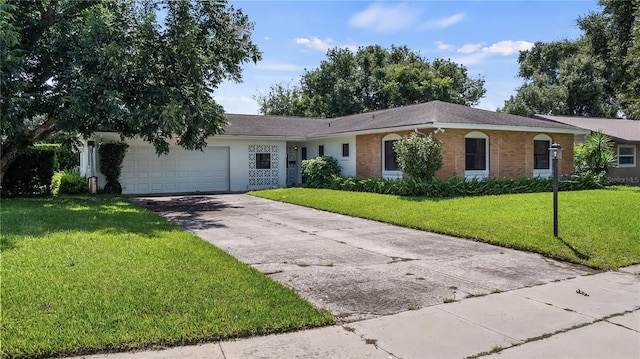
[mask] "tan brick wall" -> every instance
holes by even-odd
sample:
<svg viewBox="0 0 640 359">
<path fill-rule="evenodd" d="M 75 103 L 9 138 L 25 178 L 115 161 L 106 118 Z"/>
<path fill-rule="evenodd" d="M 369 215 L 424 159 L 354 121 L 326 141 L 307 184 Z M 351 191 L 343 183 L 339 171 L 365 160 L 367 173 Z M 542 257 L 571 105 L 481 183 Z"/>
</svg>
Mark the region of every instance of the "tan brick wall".
<svg viewBox="0 0 640 359">
<path fill-rule="evenodd" d="M 559 174 L 570 174 L 573 170 L 573 134 L 557 134 L 538 132 L 492 131 L 480 131 L 489 137 L 489 172 L 491 178 L 516 178 L 523 175 L 531 177 L 533 173 L 533 138 L 539 134 L 546 134 L 563 147 L 563 159 L 559 161 Z M 464 176 L 465 148 L 465 136 L 473 130 L 462 129 L 445 129 L 434 136 L 443 142 L 443 166 L 435 175 L 440 178 L 448 178 L 454 175 Z M 357 157 L 356 162 L 356 176 L 371 177 L 381 177 L 381 170 L 382 138 L 389 134 L 394 133 L 400 136 L 406 136 L 412 131 L 400 131 L 356 136 Z M 431 131 L 421 130 L 428 135 Z"/>
<path fill-rule="evenodd" d="M 407 136 L 413 131 L 396 131 L 398 132 L 393 132 L 374 134 L 356 136 L 356 151 L 357 155 L 356 162 L 356 175 L 360 177 L 380 177 L 382 174 L 382 139 L 389 134 L 396 134 L 402 137 Z"/>
</svg>

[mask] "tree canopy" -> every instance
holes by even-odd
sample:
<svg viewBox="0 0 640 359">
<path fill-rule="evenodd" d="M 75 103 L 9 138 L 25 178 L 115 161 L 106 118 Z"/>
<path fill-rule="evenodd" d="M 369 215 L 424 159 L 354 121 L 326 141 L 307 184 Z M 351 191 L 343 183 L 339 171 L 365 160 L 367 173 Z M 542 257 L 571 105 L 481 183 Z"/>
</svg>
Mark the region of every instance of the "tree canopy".
<svg viewBox="0 0 640 359">
<path fill-rule="evenodd" d="M 544 114 L 604 117 L 616 117 L 621 113 L 632 119 L 640 119 L 640 0 L 600 0 L 602 12 L 594 12 L 576 21 L 583 34 L 579 39 L 573 41 L 565 40 L 546 43 L 537 42 L 532 49 L 520 52 L 519 59 L 520 69 L 518 76 L 524 79 L 524 83 L 499 111 L 526 116 L 530 116 L 537 113 Z"/>
<path fill-rule="evenodd" d="M 138 136 L 154 145 L 158 153 L 168 153 L 170 138 L 180 136 L 179 144 L 188 149 L 200 149 L 206 145 L 206 138 L 221 132 L 226 124 L 223 108 L 213 100 L 212 93 L 223 80 L 241 81 L 241 63 L 260 60 L 261 54 L 250 39 L 253 25 L 243 13 L 222 1 L 120 0 L 36 0 L 32 1 L 0 0 L 0 113 L 1 117 L 0 134 L 2 141 L 1 176 L 19 153 L 31 144 L 59 131 L 73 131 L 88 137 L 97 130 L 107 128 L 118 132 L 124 139 Z"/>
<path fill-rule="evenodd" d="M 447 60 L 437 59 L 430 63 L 418 54 L 403 46 L 386 49 L 376 45 L 359 48 L 355 53 L 348 49 L 334 48 L 327 51 L 327 60 L 322 61 L 318 68 L 304 71 L 298 86 L 280 83 L 272 85 L 268 94 L 256 96 L 262 114 L 319 117 L 335 117 L 436 100 L 440 100 L 469 106 L 477 104 L 480 98 L 486 93 L 483 77 L 470 78 L 465 67 Z"/>
</svg>

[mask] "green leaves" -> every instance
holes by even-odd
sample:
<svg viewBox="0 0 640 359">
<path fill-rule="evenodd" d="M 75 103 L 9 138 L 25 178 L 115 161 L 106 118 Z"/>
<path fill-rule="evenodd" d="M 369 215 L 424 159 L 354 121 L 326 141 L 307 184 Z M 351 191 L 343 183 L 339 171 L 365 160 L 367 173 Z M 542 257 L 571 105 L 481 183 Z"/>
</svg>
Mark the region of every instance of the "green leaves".
<svg viewBox="0 0 640 359">
<path fill-rule="evenodd" d="M 76 131 L 85 136 L 104 128 L 116 131 L 124 138 L 140 137 L 154 145 L 158 153 L 167 153 L 170 139 L 176 135 L 181 137 L 180 145 L 188 149 L 200 149 L 205 146 L 207 137 L 221 133 L 226 125 L 224 110 L 213 99 L 213 90 L 225 80 L 241 81 L 241 63 L 260 60 L 261 54 L 250 40 L 252 24 L 243 13 L 222 1 L 117 0 L 109 1 L 87 1 L 61 0 L 46 3 L 40 8 L 37 2 L 15 1 L 0 4 L 1 95 L 0 99 L 1 131 L 3 152 L 8 153 L 11 146 L 20 146 L 39 141 L 58 131 Z M 167 12 L 163 22 L 156 15 L 161 8 Z M 18 136 L 25 136 L 25 141 L 19 143 Z M 3 156 L 1 172 L 6 170 Z"/>
<path fill-rule="evenodd" d="M 517 94 L 505 102 L 502 112 L 527 116 L 539 114 L 567 115 L 616 118 L 621 112 L 631 119 L 640 119 L 640 96 L 638 84 L 640 49 L 638 33 L 640 29 L 640 2 L 634 1 L 600 0 L 602 11 L 590 14 L 577 20 L 578 27 L 585 33 L 575 41 L 566 40 L 546 43 L 538 42 L 532 49 L 521 52 L 519 58 L 520 70 L 518 75 L 524 79 L 523 85 L 517 90 Z"/>
<path fill-rule="evenodd" d="M 606 180 L 606 177 L 614 163 L 615 157 L 611 142 L 611 138 L 600 131 L 595 131 L 586 137 L 586 142 L 575 145 L 574 152 L 574 160 L 576 172 L 585 175 L 593 176 L 601 180 Z"/>
<path fill-rule="evenodd" d="M 418 54 L 403 46 L 386 49 L 377 45 L 359 48 L 355 53 L 347 49 L 334 48 L 327 52 L 327 60 L 321 62 L 319 67 L 313 70 L 306 70 L 300 80 L 300 86 L 291 86 L 280 84 L 273 85 L 267 95 L 259 95 L 255 97 L 263 114 L 320 117 L 333 117 L 349 115 L 434 100 L 439 100 L 471 106 L 476 104 L 485 93 L 484 80 L 480 77 L 473 79 L 468 77 L 466 68 L 447 60 L 437 59 L 430 63 Z"/>
<path fill-rule="evenodd" d="M 412 178 L 430 181 L 433 177 L 435 172 L 442 167 L 442 143 L 431 134 L 422 138 L 416 133 L 412 133 L 394 143 L 394 149 L 397 155 L 398 164 L 401 170 Z"/>
<path fill-rule="evenodd" d="M 336 158 L 329 156 L 321 156 L 313 159 L 303 160 L 301 164 L 302 169 L 302 173 L 305 178 L 305 184 L 310 187 L 317 188 L 321 188 L 329 186 L 335 177 L 340 174 L 341 169 Z"/>
</svg>

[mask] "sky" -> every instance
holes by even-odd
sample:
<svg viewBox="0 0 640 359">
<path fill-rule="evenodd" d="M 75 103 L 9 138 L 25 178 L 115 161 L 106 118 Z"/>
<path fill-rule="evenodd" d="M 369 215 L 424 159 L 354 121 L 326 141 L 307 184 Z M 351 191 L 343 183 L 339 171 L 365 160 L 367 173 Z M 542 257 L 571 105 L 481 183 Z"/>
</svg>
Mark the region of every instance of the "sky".
<svg viewBox="0 0 640 359">
<path fill-rule="evenodd" d="M 430 62 L 437 58 L 449 59 L 466 67 L 471 78 L 482 76 L 485 80 L 486 94 L 475 107 L 495 111 L 522 85 L 522 79 L 517 77 L 519 51 L 530 49 L 535 42 L 546 42 L 577 39 L 582 34 L 575 21 L 593 11 L 601 11 L 596 0 L 556 0 L 448 1 L 287 1 L 231 0 L 229 4 L 243 11 L 255 25 L 251 37 L 262 53 L 263 59 L 256 64 L 251 63 L 243 65 L 243 83 L 226 82 L 214 91 L 214 97 L 227 113 L 259 114 L 259 106 L 253 97 L 268 94 L 270 87 L 278 83 L 297 85 L 304 70 L 315 70 L 326 57 L 326 51 L 333 47 L 348 48 L 355 52 L 360 46 L 379 45 L 385 48 L 405 45 L 422 56 Z"/>
</svg>

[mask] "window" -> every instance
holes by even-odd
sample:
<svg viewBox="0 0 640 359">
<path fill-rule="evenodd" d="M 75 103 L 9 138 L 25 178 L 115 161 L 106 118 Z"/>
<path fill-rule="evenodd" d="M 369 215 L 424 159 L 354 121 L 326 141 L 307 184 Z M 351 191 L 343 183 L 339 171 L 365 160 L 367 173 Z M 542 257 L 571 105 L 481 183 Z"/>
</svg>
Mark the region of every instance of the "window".
<svg viewBox="0 0 640 359">
<path fill-rule="evenodd" d="M 465 170 L 487 170 L 486 156 L 487 158 L 486 149 L 486 139 L 482 138 L 465 138 Z"/>
<path fill-rule="evenodd" d="M 634 145 L 618 145 L 618 167 L 635 167 L 636 163 L 635 158 L 635 149 L 636 149 Z"/>
<path fill-rule="evenodd" d="M 396 134 L 388 134 L 382 138 L 381 145 L 381 177 L 388 179 L 403 179 L 403 174 L 399 167 L 397 159 L 397 154 L 394 148 L 396 142 L 402 138 Z"/>
<path fill-rule="evenodd" d="M 550 166 L 549 155 L 550 141 L 538 140 L 534 140 L 534 169 L 548 169 Z"/>
<path fill-rule="evenodd" d="M 489 176 L 489 138 L 484 133 L 478 132 L 471 132 L 465 136 L 465 176 L 471 178 L 483 178 Z"/>
<path fill-rule="evenodd" d="M 302 160 L 306 160 L 308 159 L 307 156 L 307 149 L 306 147 L 302 147 L 301 150 L 301 158 Z"/>
<path fill-rule="evenodd" d="M 533 138 L 533 177 L 549 177 L 552 175 L 551 162 L 551 154 L 549 150 L 551 146 L 552 141 L 551 137 L 543 134 L 539 134 Z"/>
<path fill-rule="evenodd" d="M 397 160 L 397 155 L 395 151 L 394 146 L 397 140 L 388 140 L 384 142 L 384 171 L 399 171 L 399 168 Z"/>
<path fill-rule="evenodd" d="M 320 156 L 324 156 L 324 145 L 319 145 L 318 150 L 318 155 Z"/>
<path fill-rule="evenodd" d="M 270 169 L 271 167 L 271 154 L 269 153 L 256 153 L 256 169 Z"/>
<path fill-rule="evenodd" d="M 342 156 L 345 157 L 349 157 L 349 144 L 347 143 L 342 145 Z"/>
</svg>

